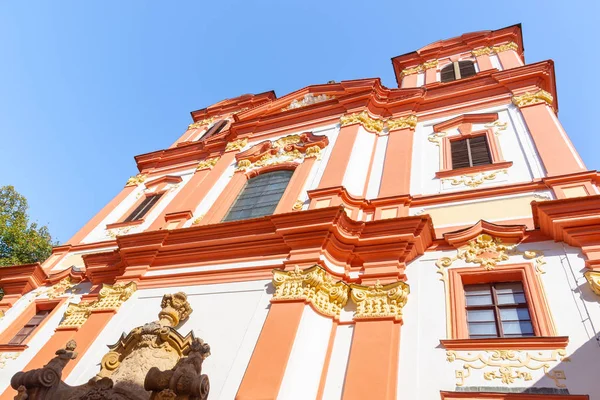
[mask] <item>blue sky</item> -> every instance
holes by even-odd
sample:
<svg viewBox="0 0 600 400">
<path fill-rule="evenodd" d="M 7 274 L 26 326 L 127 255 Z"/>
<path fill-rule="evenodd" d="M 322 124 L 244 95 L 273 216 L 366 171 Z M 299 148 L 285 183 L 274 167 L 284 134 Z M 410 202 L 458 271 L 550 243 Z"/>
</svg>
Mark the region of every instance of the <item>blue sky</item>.
<svg viewBox="0 0 600 400">
<path fill-rule="evenodd" d="M 257 1 L 149 1 L 124 0 L 48 1 L 0 0 L 0 185 L 12 184 L 29 199 L 31 218 L 48 226 L 55 239 L 65 241 L 120 191 L 128 177 L 137 172 L 133 156 L 165 148 L 179 137 L 191 121 L 189 112 L 240 94 L 274 90 L 279 97 L 310 84 L 379 76 L 385 86 L 396 87 L 390 58 L 416 49 L 437 40 L 472 31 L 498 28 L 522 22 L 527 63 L 553 58 L 556 64 L 560 111 L 559 116 L 589 169 L 600 169 L 600 160 L 597 156 L 600 141 L 596 126 L 599 83 L 594 67 L 600 65 L 597 28 L 600 2 L 541 0 L 491 2 L 441 1 Z"/>
</svg>

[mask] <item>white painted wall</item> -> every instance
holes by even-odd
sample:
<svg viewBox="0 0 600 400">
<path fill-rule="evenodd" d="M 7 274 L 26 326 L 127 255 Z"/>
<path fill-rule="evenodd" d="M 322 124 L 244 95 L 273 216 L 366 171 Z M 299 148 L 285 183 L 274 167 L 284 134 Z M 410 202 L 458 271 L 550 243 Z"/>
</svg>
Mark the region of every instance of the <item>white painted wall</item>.
<svg viewBox="0 0 600 400">
<path fill-rule="evenodd" d="M 455 251 L 426 252 L 409 265 L 406 272 L 411 289 L 408 302 L 404 309 L 404 323 L 401 333 L 401 339 L 397 397 L 428 400 L 439 399 L 440 390 L 454 391 L 456 387 L 455 371 L 462 371 L 463 361 L 450 362 L 446 361 L 446 350 L 440 345 L 439 340 L 446 338 L 446 306 L 445 287 L 434 263 L 442 256 L 455 256 Z M 600 346 L 596 339 L 600 325 L 600 297 L 594 295 L 582 274 L 585 270 L 584 260 L 578 250 L 562 244 L 549 241 L 519 245 L 519 250 L 538 250 L 544 253 L 546 263 L 543 267 L 545 273 L 541 274 L 542 285 L 547 297 L 550 312 L 559 336 L 569 336 L 570 341 L 566 351 L 571 362 L 550 362 L 550 370 L 563 370 L 567 379 L 562 381 L 571 394 L 589 394 L 592 400 L 600 399 L 600 382 L 591 378 L 587 371 L 595 366 L 600 355 Z M 545 376 L 542 370 L 535 371 L 524 368 L 519 369 L 531 373 L 533 379 L 529 382 L 518 378 L 513 384 L 507 385 L 498 380 L 485 380 L 482 372 L 494 370 L 490 367 L 483 370 L 474 369 L 471 376 L 465 380 L 463 388 L 474 387 L 539 387 L 556 388 L 554 381 Z M 511 256 L 509 260 L 500 265 L 526 262 L 522 256 Z M 451 267 L 477 267 L 458 259 Z M 544 356 L 549 355 L 550 351 L 544 350 L 539 353 Z M 529 351 L 534 355 L 539 355 L 538 351 Z M 472 355 L 479 353 L 471 350 Z"/>
<path fill-rule="evenodd" d="M 303 400 L 316 398 L 324 364 L 332 327 L 332 320 L 315 312 L 310 305 L 306 305 L 304 309 L 282 382 L 277 398 L 279 400 Z"/>
<path fill-rule="evenodd" d="M 342 184 L 351 195 L 361 197 L 363 194 L 375 143 L 376 134 L 369 132 L 360 125 L 357 135 L 350 157 L 348 165 L 343 178 Z"/>
<path fill-rule="evenodd" d="M 498 123 L 507 124 L 506 129 L 494 128 L 499 147 L 505 161 L 512 161 L 513 165 L 508 169 L 506 174 L 500 173 L 494 180 L 487 180 L 476 189 L 487 187 L 531 181 L 532 179 L 544 176 L 544 172 L 529 133 L 520 116 L 520 111 L 511 104 L 479 110 L 469 114 L 495 112 L 499 114 Z M 421 194 L 426 195 L 454 191 L 472 190 L 473 188 L 463 184 L 454 185 L 449 181 L 444 181 L 435 177 L 435 173 L 440 170 L 441 162 L 441 147 L 428 140 L 433 133 L 433 125 L 456 117 L 462 114 L 458 114 L 426 121 L 417 125 L 413 147 L 413 163 L 411 173 L 411 195 Z M 473 124 L 473 132 L 487 129 L 484 124 Z M 459 134 L 458 130 L 454 128 L 447 131 L 447 137 L 451 137 Z"/>
<path fill-rule="evenodd" d="M 189 318 L 178 330 L 185 335 L 191 330 L 211 346 L 211 356 L 206 359 L 203 365 L 203 371 L 210 377 L 211 389 L 209 399 L 218 399 L 229 400 L 234 398 L 250 358 L 268 311 L 272 288 L 269 281 L 246 282 L 180 287 L 161 289 L 139 290 L 123 305 L 82 358 L 76 370 L 69 375 L 65 382 L 72 385 L 85 383 L 99 371 L 98 365 L 102 357 L 107 351 L 107 345 L 115 343 L 123 332 L 128 332 L 133 328 L 158 319 L 158 314 L 162 297 L 165 293 L 185 292 L 194 311 Z"/>
</svg>

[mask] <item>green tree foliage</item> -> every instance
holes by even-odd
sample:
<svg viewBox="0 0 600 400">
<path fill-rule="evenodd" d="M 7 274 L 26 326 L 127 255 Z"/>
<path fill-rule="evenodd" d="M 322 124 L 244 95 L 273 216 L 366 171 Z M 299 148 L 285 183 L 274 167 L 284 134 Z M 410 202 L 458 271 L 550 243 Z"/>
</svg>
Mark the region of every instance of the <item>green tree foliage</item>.
<svg viewBox="0 0 600 400">
<path fill-rule="evenodd" d="M 7 266 L 32 263 L 37 262 L 43 262 L 51 253 L 53 244 L 51 236 L 46 226 L 39 226 L 34 222 L 30 223 L 27 212 L 28 206 L 27 199 L 16 191 L 13 186 L 2 186 L 0 189 L 0 266 Z"/>
</svg>

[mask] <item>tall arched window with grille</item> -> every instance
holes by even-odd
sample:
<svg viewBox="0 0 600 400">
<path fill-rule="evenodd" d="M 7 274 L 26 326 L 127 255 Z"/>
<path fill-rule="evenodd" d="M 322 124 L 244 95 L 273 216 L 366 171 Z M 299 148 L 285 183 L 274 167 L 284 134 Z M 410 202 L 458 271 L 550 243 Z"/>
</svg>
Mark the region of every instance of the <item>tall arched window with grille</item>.
<svg viewBox="0 0 600 400">
<path fill-rule="evenodd" d="M 265 173 L 249 179 L 244 188 L 240 193 L 232 206 L 223 220 L 223 222 L 255 218 L 267 215 L 271 215 L 275 210 L 291 178 L 293 171 L 289 170 L 280 170 L 277 171 Z"/>
<path fill-rule="evenodd" d="M 457 62 L 454 62 L 445 66 L 441 71 L 441 82 L 448 82 L 472 76 L 476 74 L 475 66 L 473 61 L 461 61 Z"/>
</svg>

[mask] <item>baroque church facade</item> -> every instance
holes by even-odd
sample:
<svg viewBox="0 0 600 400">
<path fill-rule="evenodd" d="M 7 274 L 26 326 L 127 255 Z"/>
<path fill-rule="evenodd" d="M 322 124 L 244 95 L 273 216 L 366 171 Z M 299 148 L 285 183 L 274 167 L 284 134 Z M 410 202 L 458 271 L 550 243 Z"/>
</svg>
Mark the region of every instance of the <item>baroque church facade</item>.
<svg viewBox="0 0 600 400">
<path fill-rule="evenodd" d="M 222 400 L 397 399 L 600 400 L 600 383 L 591 378 L 600 358 L 600 198 L 597 172 L 587 169 L 560 123 L 553 61 L 526 64 L 520 25 L 440 41 L 392 59 L 398 88 L 386 88 L 377 78 L 315 84 L 278 98 L 273 91 L 229 99 L 191 113 L 193 122 L 169 148 L 135 156 L 139 173 L 128 180 L 122 191 L 44 263 L 0 268 L 0 399 L 218 399 Z"/>
</svg>

